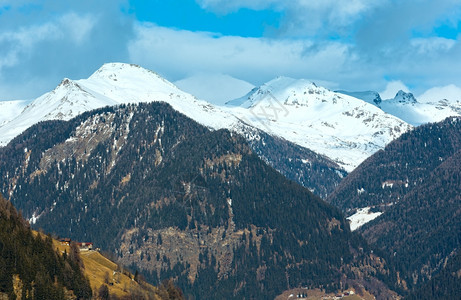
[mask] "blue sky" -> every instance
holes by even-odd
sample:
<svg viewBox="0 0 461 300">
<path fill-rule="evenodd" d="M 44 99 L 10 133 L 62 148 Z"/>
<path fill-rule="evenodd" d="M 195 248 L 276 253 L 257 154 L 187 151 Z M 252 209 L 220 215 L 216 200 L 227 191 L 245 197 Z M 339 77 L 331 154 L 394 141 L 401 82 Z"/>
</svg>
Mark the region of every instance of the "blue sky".
<svg viewBox="0 0 461 300">
<path fill-rule="evenodd" d="M 65 77 L 73 79 L 86 78 L 104 63 L 115 61 L 135 63 L 159 73 L 172 82 L 197 74 L 226 74 L 259 85 L 279 75 L 314 80 L 332 89 L 359 90 L 376 90 L 390 96 L 401 88 L 420 94 L 431 88 L 452 85 L 461 86 L 461 1 L 457 0 L 353 0 L 349 1 L 329 0 L 172 0 L 154 1 L 102 0 L 61 1 L 49 0 L 0 0 L 0 100 L 32 98 L 52 89 Z"/>
<path fill-rule="evenodd" d="M 282 12 L 271 9 L 255 10 L 249 9 L 244 7 L 236 11 L 232 11 L 225 14 L 221 13 L 217 13 L 204 9 L 195 0 L 171 0 L 167 1 L 163 0 L 143 1 L 138 0 L 136 1 L 130 1 L 130 6 L 126 13 L 134 15 L 138 21 L 145 22 L 152 22 L 160 26 L 193 31 L 198 31 L 215 32 L 224 35 L 233 35 L 247 37 L 261 37 L 272 27 L 277 28 L 281 17 Z"/>
</svg>

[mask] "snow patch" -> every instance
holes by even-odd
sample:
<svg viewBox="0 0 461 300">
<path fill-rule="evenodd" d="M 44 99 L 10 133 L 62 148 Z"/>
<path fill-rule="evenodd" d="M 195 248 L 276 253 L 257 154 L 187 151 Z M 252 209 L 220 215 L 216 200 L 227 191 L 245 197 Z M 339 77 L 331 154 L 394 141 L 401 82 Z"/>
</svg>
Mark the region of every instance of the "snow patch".
<svg viewBox="0 0 461 300">
<path fill-rule="evenodd" d="M 356 230 L 365 224 L 373 220 L 378 217 L 382 214 L 382 212 L 378 212 L 370 213 L 370 211 L 371 207 L 366 207 L 358 209 L 356 213 L 347 218 L 350 222 L 350 227 L 351 231 L 355 231 Z"/>
<path fill-rule="evenodd" d="M 29 219 L 29 223 L 32 224 L 36 224 L 37 221 L 40 217 L 40 215 L 36 215 L 35 212 L 31 215 L 33 216 Z"/>
</svg>

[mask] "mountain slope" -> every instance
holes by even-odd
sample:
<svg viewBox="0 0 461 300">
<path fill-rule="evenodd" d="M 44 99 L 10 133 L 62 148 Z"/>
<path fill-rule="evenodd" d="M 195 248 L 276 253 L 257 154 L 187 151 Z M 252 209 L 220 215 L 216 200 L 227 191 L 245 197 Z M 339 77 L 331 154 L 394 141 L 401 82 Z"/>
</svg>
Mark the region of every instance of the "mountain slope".
<svg viewBox="0 0 461 300">
<path fill-rule="evenodd" d="M 308 81 L 279 77 L 253 90 L 245 97 L 228 102 L 229 111 L 251 125 L 270 133 L 284 138 L 294 143 L 310 149 L 315 152 L 326 156 L 341 166 L 347 171 L 351 171 L 366 158 L 383 147 L 389 142 L 411 128 L 411 126 L 393 116 L 387 114 L 375 106 L 359 99 L 327 90 Z"/>
<path fill-rule="evenodd" d="M 351 214 L 356 208 L 371 207 L 375 211 L 380 211 L 384 213 L 363 226 L 359 230 L 372 246 L 383 252 L 400 273 L 400 286 L 403 291 L 417 288 L 440 270 L 446 260 L 461 247 L 461 198 L 459 192 L 461 188 L 461 119 L 453 117 L 438 123 L 423 125 L 403 135 L 360 165 L 355 171 L 348 175 L 328 200 Z"/>
<path fill-rule="evenodd" d="M 382 102 L 382 99 L 379 93 L 374 91 L 353 92 L 346 91 L 342 90 L 339 90 L 334 92 L 339 93 L 354 97 L 362 100 L 367 102 L 368 103 L 375 105 L 379 107 Z"/>
<path fill-rule="evenodd" d="M 1 126 L 7 123 L 13 119 L 18 115 L 19 115 L 24 108 L 28 105 L 31 100 L 15 100 L 11 101 L 0 101 L 0 112 L 1 110 L 0 119 L 0 126 Z"/>
<path fill-rule="evenodd" d="M 326 157 L 291 142 L 257 129 L 247 127 L 241 131 L 244 136 L 255 153 L 271 166 L 289 179 L 294 181 L 309 189 L 310 191 L 324 199 L 338 186 L 341 181 L 347 174 L 340 166 Z"/>
<path fill-rule="evenodd" d="M 368 241 L 392 256 L 392 261 L 402 269 L 401 277 L 409 288 L 417 286 L 431 278 L 433 274 L 440 270 L 448 258 L 461 247 L 461 196 L 459 192 L 461 188 L 461 151 L 458 152 L 446 160 L 432 172 L 424 182 L 408 194 L 380 217 L 373 221 L 364 225 L 360 230 Z"/>
<path fill-rule="evenodd" d="M 151 103 L 107 108 L 85 113 L 69 121 L 49 121 L 32 127 L 0 151 L 1 188 L 20 209 L 39 226 L 61 235 L 83 240 L 98 241 L 101 247 L 115 251 L 124 264 L 137 266 L 154 282 L 170 277 L 176 278 L 178 285 L 187 293 L 200 298 L 271 298 L 288 288 L 296 286 L 321 286 L 334 291 L 346 273 L 361 279 L 379 272 L 389 272 L 378 258 L 370 258 L 367 248 L 357 235 L 350 232 L 341 213 L 315 196 L 306 189 L 288 180 L 266 164 L 249 147 L 244 138 L 226 130 L 211 131 L 174 110 L 165 103 Z"/>
<path fill-rule="evenodd" d="M 93 250 L 79 252 L 76 244 L 66 245 L 48 236 L 31 230 L 28 224 L 8 201 L 0 194 L 0 297 L 9 296 L 13 299 L 28 295 L 27 299 L 90 299 L 91 296 L 104 298 L 100 291 L 106 290 L 106 295 L 121 297 L 140 297 L 144 299 L 170 299 L 164 287 L 156 288 L 140 280 L 130 273 L 98 252 Z"/>
</svg>

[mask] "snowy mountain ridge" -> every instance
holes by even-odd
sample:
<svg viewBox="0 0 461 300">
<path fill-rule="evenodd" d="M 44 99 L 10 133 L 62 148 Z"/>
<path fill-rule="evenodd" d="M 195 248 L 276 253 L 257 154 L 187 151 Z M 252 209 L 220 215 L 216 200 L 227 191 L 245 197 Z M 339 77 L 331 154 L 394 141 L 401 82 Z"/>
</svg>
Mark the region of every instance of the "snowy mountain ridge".
<svg viewBox="0 0 461 300">
<path fill-rule="evenodd" d="M 345 170 L 350 171 L 370 155 L 382 148 L 389 142 L 412 127 L 394 116 L 385 113 L 376 106 L 356 98 L 331 91 L 306 80 L 299 80 L 283 77 L 279 77 L 253 90 L 244 97 L 228 102 L 229 111 L 249 124 L 260 129 L 282 137 L 290 141 L 324 155 L 341 165 Z"/>
<path fill-rule="evenodd" d="M 461 116 L 461 99 L 439 99 L 436 92 L 425 93 L 425 94 L 421 96 L 421 100 L 417 99 L 412 93 L 408 93 L 401 90 L 398 91 L 393 99 L 389 99 L 374 101 L 371 99 L 377 99 L 376 94 L 379 98 L 379 93 L 373 91 L 363 92 L 359 92 L 337 91 L 340 93 L 358 98 L 375 105 L 387 113 L 393 115 L 414 126 L 418 126 L 427 123 L 439 122 L 450 116 Z M 455 98 L 456 90 L 452 93 Z"/>
<path fill-rule="evenodd" d="M 104 65 L 87 79 L 75 80 L 65 79 L 52 91 L 34 100 L 15 118 L 8 121 L 0 127 L 0 146 L 4 146 L 13 138 L 32 125 L 40 121 L 55 119 L 68 120 L 85 111 L 109 105 L 144 102 L 161 101 L 167 102 L 176 110 L 212 129 L 226 128 L 244 134 L 249 140 L 259 138 L 253 134 L 255 128 L 284 139 L 328 157 L 348 171 L 352 170 L 365 159 L 407 130 L 412 126 L 393 116 L 385 113 L 376 106 L 356 98 L 331 91 L 306 80 L 298 80 L 285 77 L 279 77 L 255 88 L 245 97 L 231 101 L 226 106 L 220 107 L 198 99 L 180 89 L 154 72 L 145 69 L 138 66 L 120 63 L 110 63 Z"/>
</svg>

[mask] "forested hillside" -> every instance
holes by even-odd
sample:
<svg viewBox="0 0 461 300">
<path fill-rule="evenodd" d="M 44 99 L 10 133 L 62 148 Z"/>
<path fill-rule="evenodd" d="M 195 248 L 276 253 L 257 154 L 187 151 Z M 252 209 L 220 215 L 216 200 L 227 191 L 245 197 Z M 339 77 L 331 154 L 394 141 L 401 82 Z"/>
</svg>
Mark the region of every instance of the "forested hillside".
<svg viewBox="0 0 461 300">
<path fill-rule="evenodd" d="M 401 201 L 390 208 L 382 216 L 371 222 L 364 225 L 360 230 L 369 242 L 385 252 L 390 256 L 390 260 L 401 270 L 401 278 L 405 280 L 407 284 L 402 284 L 402 288 L 412 288 L 431 278 L 434 273 L 441 269 L 448 258 L 461 247 L 461 150 L 454 155 L 447 159 L 428 176 L 425 182 L 403 197 Z"/>
<path fill-rule="evenodd" d="M 428 300 L 461 299 L 461 252 L 458 250 L 456 254 L 446 262 L 446 264 L 442 270 L 430 280 L 422 286 L 405 298 L 405 300 Z"/>
<path fill-rule="evenodd" d="M 380 216 L 362 227 L 358 230 L 376 250 L 377 248 L 399 272 L 398 289 L 404 294 L 419 287 L 442 269 L 446 262 L 461 246 L 461 120 L 457 118 L 449 118 L 441 122 L 422 126 L 404 134 L 381 151 L 368 159 L 345 179 L 337 190 L 328 200 L 347 211 L 358 207 L 371 206 L 372 210 L 385 212 Z"/>
<path fill-rule="evenodd" d="M 51 232 L 79 240 L 94 241 L 103 249 L 114 251 L 124 264 L 132 265 L 139 269 L 154 283 L 173 276 L 185 293 L 203 299 L 216 298 L 270 298 L 291 287 L 322 287 L 332 292 L 345 284 L 348 278 L 365 279 L 381 274 L 390 274 L 385 262 L 371 255 L 366 245 L 359 236 L 350 232 L 341 212 L 315 196 L 308 190 L 282 176 L 258 157 L 243 138 L 226 130 L 211 131 L 172 109 L 168 104 L 152 103 L 105 108 L 83 114 L 67 122 L 45 122 L 32 127 L 0 151 L 1 188 L 35 225 Z"/>
<path fill-rule="evenodd" d="M 80 268 L 78 254 L 72 253 L 62 255 L 53 249 L 52 240 L 50 236 L 43 237 L 39 234 L 33 232 L 11 204 L 0 195 L 0 296 L 4 295 L 11 299 L 71 299 L 76 297 L 80 299 L 89 299 L 93 294 L 88 280 L 83 274 Z"/>
<path fill-rule="evenodd" d="M 247 137 L 248 142 L 254 152 L 258 154 L 261 158 L 287 178 L 296 182 L 307 188 L 316 195 L 324 199 L 335 190 L 343 178 L 347 176 L 347 172 L 336 163 L 326 157 L 279 137 L 273 136 L 259 130 L 251 131 L 248 127 L 245 132 L 259 138 L 253 138 Z"/>
<path fill-rule="evenodd" d="M 408 193 L 426 183 L 428 178 L 433 171 L 447 159 L 461 149 L 461 119 L 457 117 L 451 117 L 439 123 L 432 123 L 418 127 L 411 131 L 404 133 L 401 137 L 387 145 L 385 149 L 377 152 L 366 160 L 343 180 L 335 191 L 327 200 L 331 203 L 345 211 L 368 206 L 382 206 L 376 208 L 384 211 L 386 205 L 397 203 Z"/>
</svg>

